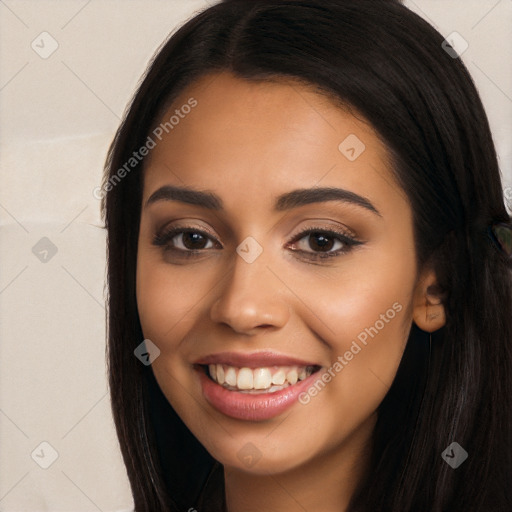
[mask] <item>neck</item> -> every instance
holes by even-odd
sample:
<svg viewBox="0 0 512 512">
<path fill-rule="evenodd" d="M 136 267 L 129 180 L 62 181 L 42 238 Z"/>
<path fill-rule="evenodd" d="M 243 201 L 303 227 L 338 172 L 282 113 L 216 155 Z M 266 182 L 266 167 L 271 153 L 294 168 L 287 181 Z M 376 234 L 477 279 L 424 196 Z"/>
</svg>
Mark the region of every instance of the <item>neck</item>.
<svg viewBox="0 0 512 512">
<path fill-rule="evenodd" d="M 370 438 L 375 422 L 371 421 L 338 446 L 330 447 L 329 451 L 319 454 L 300 465 L 281 473 L 254 474 L 235 467 L 224 467 L 224 474 L 227 512 L 279 512 L 285 510 L 289 512 L 303 512 L 307 510 L 321 510 L 325 512 L 346 512 L 353 493 L 368 468 L 370 453 Z"/>
</svg>

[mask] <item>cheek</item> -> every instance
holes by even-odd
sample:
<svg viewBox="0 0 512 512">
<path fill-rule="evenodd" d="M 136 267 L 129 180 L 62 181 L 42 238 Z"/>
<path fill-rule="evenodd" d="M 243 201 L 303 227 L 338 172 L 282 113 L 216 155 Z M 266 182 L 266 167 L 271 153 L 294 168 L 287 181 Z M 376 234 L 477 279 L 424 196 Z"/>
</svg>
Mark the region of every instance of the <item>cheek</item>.
<svg viewBox="0 0 512 512">
<path fill-rule="evenodd" d="M 158 340 L 159 349 L 163 351 L 172 343 L 177 344 L 181 338 L 180 333 L 185 333 L 205 298 L 207 291 L 214 288 L 215 282 L 209 278 L 209 272 L 203 272 L 199 274 L 195 265 L 184 265 L 174 267 L 162 261 L 161 256 L 140 248 L 138 258 L 136 283 L 138 312 L 144 336 L 150 339 Z"/>
<path fill-rule="evenodd" d="M 347 342 L 357 340 L 361 346 L 369 347 L 371 339 L 379 339 L 379 345 L 394 345 L 403 350 L 404 335 L 406 336 L 412 320 L 412 274 L 399 267 L 401 271 L 382 270 L 376 264 L 373 269 L 361 266 L 361 270 L 357 270 L 348 276 L 344 276 L 337 287 L 330 286 L 322 297 L 318 298 L 322 305 L 334 335 L 329 337 L 332 342 L 332 346 L 339 350 L 348 349 Z"/>
<path fill-rule="evenodd" d="M 345 272 L 340 272 L 336 279 L 332 279 L 329 286 L 318 286 L 310 297 L 309 302 L 316 304 L 318 314 L 330 328 L 322 330 L 322 335 L 331 348 L 331 366 L 325 376 L 327 383 L 316 386 L 323 396 L 315 399 L 320 393 L 310 388 L 308 393 L 312 407 L 311 416 L 320 415 L 330 403 L 336 402 L 343 405 L 333 415 L 337 421 L 346 421 L 347 416 L 360 421 L 375 411 L 387 392 L 396 374 L 408 337 L 412 322 L 412 302 L 416 268 L 413 256 L 402 255 L 382 252 L 379 258 L 373 253 L 371 262 L 362 257 L 358 258 L 358 263 Z"/>
<path fill-rule="evenodd" d="M 198 314 L 198 309 L 201 305 L 208 286 L 202 272 L 200 281 L 197 271 L 192 271 L 193 265 L 188 268 L 184 266 L 178 267 L 174 272 L 171 266 L 162 262 L 161 258 L 141 250 L 139 254 L 137 269 L 137 302 L 140 321 L 144 337 L 157 345 L 160 350 L 160 354 L 151 365 L 156 379 L 165 396 L 182 418 L 186 418 L 190 405 L 187 401 L 194 384 L 189 364 L 185 359 L 185 354 L 180 350 L 181 342 L 194 327 Z M 200 393 L 199 387 L 195 392 Z M 198 286 L 201 281 L 203 286 Z"/>
</svg>

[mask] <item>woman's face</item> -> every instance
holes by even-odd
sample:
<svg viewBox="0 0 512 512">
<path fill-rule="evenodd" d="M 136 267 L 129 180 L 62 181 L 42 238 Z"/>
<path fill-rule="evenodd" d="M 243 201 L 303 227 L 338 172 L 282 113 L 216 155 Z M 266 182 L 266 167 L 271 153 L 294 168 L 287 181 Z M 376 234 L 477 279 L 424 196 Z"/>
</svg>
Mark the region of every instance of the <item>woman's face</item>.
<svg viewBox="0 0 512 512">
<path fill-rule="evenodd" d="M 394 379 L 413 319 L 413 298 L 417 275 L 411 207 L 389 168 L 386 149 L 372 128 L 307 87 L 288 82 L 260 83 L 244 81 L 224 73 L 206 77 L 185 91 L 161 120 L 169 123 L 150 134 L 155 144 L 145 168 L 137 269 L 137 302 L 144 336 L 158 346 L 161 354 L 151 363 L 157 381 L 171 405 L 210 454 L 226 466 L 262 473 L 286 471 L 318 458 L 361 453 L 375 424 L 376 410 Z M 228 379 L 230 390 L 206 376 L 206 362 L 220 381 Z M 318 371 L 308 377 L 308 366 Z"/>
</svg>

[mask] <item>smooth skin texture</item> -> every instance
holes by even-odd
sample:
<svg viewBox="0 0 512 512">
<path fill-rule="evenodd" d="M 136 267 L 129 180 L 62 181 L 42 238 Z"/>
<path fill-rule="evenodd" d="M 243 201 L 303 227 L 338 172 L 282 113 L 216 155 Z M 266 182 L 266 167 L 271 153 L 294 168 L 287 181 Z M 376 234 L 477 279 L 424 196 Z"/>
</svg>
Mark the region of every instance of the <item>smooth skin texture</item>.
<svg viewBox="0 0 512 512">
<path fill-rule="evenodd" d="M 376 419 L 376 411 L 394 378 L 413 322 L 430 333 L 444 325 L 444 308 L 438 299 L 427 292 L 436 279 L 432 271 L 418 271 L 414 246 L 412 208 L 389 168 L 387 149 L 372 128 L 308 86 L 289 81 L 249 82 L 224 72 L 202 78 L 177 98 L 162 121 L 194 97 L 198 105 L 158 142 L 146 161 L 137 266 L 137 301 L 143 333 L 162 350 L 152 367 L 161 389 L 181 418 L 210 454 L 224 465 L 228 512 L 319 510 L 337 512 L 345 509 L 368 460 L 369 441 Z M 223 415 L 205 400 L 192 362 L 204 356 L 223 351 L 249 352 L 271 350 L 321 364 L 320 375 L 351 347 L 359 334 L 372 326 L 397 302 L 402 308 L 308 404 L 295 403 L 283 414 L 266 421 L 243 421 Z M 316 202 L 281 211 L 273 209 L 277 197 L 294 190 L 320 187 L 343 188 L 368 200 L 379 213 L 342 199 Z M 223 202 L 220 210 L 162 198 L 145 204 L 156 190 L 169 185 L 213 193 Z M 337 147 L 352 133 L 365 144 L 365 151 L 352 163 Z M 235 250 L 248 237 L 254 237 L 264 252 L 249 264 Z M 199 230 L 194 238 L 177 232 L 163 246 L 153 244 L 155 236 L 173 227 Z M 262 454 L 257 464 L 248 468 L 236 454 L 249 442 Z M 337 235 L 298 235 L 304 230 L 334 230 L 361 243 L 353 246 Z M 339 255 L 322 259 L 313 256 L 327 252 Z"/>
</svg>

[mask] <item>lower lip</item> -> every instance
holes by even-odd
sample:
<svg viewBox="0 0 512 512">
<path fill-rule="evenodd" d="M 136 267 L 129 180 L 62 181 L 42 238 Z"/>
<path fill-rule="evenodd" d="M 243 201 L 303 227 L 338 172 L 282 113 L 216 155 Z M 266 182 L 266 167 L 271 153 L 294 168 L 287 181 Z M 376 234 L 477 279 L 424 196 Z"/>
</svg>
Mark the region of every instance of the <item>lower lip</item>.
<svg viewBox="0 0 512 512">
<path fill-rule="evenodd" d="M 228 390 L 215 382 L 207 376 L 203 367 L 197 369 L 199 376 L 204 396 L 209 403 L 220 412 L 232 418 L 250 421 L 261 421 L 273 418 L 281 414 L 295 403 L 298 399 L 300 394 L 311 386 L 311 385 L 318 377 L 319 371 L 314 373 L 304 380 L 279 391 L 271 393 L 251 394 Z"/>
</svg>

